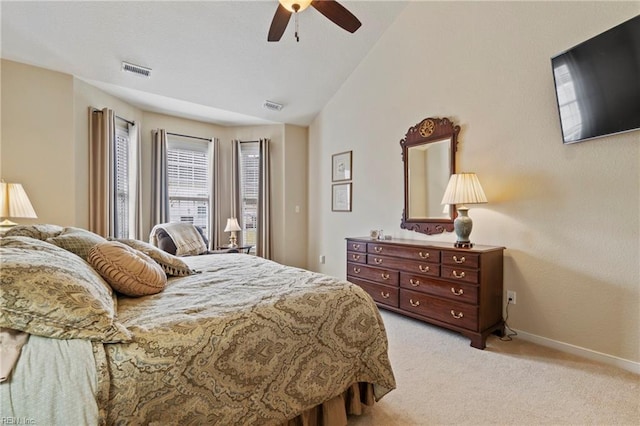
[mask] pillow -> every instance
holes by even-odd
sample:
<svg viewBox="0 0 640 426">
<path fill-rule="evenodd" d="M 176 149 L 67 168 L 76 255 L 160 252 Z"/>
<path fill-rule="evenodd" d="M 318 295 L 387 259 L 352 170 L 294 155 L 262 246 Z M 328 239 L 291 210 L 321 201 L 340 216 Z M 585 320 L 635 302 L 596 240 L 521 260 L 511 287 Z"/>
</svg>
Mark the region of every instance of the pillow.
<svg viewBox="0 0 640 426">
<path fill-rule="evenodd" d="M 20 236 L 29 237 L 41 240 L 45 240 L 48 238 L 57 236 L 62 232 L 64 228 L 58 225 L 46 224 L 36 224 L 32 225 L 17 225 L 8 229 L 3 235 L 4 237 L 15 236 Z"/>
<path fill-rule="evenodd" d="M 189 223 L 175 222 L 155 226 L 152 230 L 150 237 L 150 241 L 157 245 L 158 248 L 172 255 L 181 256 L 198 255 L 207 253 L 208 241 L 204 234 L 202 228 Z M 179 250 L 176 241 L 180 243 L 180 248 Z"/>
<path fill-rule="evenodd" d="M 148 243 L 133 239 L 113 239 L 145 254 L 159 264 L 167 275 L 176 276 L 185 276 L 197 273 L 187 265 L 183 260 L 164 251 Z"/>
<path fill-rule="evenodd" d="M 0 271 L 0 326 L 17 330 L 40 336 L 64 339 L 88 339 L 106 343 L 131 341 L 131 333 L 117 321 L 112 288 L 90 266 L 76 255 L 49 243 L 28 237 L 5 237 L 0 240 L 0 257 L 2 264 Z"/>
<path fill-rule="evenodd" d="M 57 236 L 45 239 L 46 241 L 69 251 L 86 260 L 90 249 L 96 244 L 106 242 L 106 239 L 92 232 L 80 228 L 70 227 L 65 227 L 63 231 Z"/>
<path fill-rule="evenodd" d="M 141 296 L 159 293 L 166 287 L 167 278 L 162 268 L 155 261 L 145 254 L 117 241 L 108 241 L 95 245 L 89 252 L 88 261 L 94 268 L 116 291 L 129 296 Z"/>
</svg>

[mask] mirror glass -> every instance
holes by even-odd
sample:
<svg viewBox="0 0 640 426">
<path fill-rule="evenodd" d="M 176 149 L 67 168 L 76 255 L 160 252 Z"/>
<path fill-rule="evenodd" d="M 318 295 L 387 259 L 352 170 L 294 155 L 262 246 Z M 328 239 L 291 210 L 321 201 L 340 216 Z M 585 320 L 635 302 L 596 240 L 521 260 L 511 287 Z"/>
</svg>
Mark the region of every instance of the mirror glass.
<svg viewBox="0 0 640 426">
<path fill-rule="evenodd" d="M 450 218 L 450 213 L 448 206 L 441 205 L 441 201 L 452 172 L 450 168 L 451 149 L 451 139 L 447 138 L 437 141 L 414 146 L 408 148 L 408 219 L 443 218 Z"/>
<path fill-rule="evenodd" d="M 445 231 L 453 232 L 453 221 L 455 217 L 455 206 L 443 206 L 441 202 L 451 174 L 455 173 L 455 155 L 457 143 L 457 136 L 461 127 L 455 126 L 448 118 L 426 118 L 408 130 L 404 138 L 400 142 L 404 167 L 404 207 L 401 224 L 401 228 L 428 234 L 441 233 Z"/>
</svg>

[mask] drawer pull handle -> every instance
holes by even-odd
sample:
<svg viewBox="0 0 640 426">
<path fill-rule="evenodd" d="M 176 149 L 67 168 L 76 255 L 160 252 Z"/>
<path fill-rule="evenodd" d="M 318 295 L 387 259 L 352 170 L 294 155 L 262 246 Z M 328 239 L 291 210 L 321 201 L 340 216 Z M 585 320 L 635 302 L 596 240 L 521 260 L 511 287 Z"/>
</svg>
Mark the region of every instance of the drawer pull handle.
<svg viewBox="0 0 640 426">
<path fill-rule="evenodd" d="M 356 250 L 358 250 L 360 248 L 360 244 L 355 244 L 355 243 L 351 246 Z"/>
<path fill-rule="evenodd" d="M 377 264 L 381 264 L 383 263 L 383 259 L 378 258 L 374 258 L 374 262 Z"/>
<path fill-rule="evenodd" d="M 426 267 L 422 265 L 419 265 L 419 268 L 421 272 L 429 272 L 430 268 L 431 267 L 427 266 Z"/>
<path fill-rule="evenodd" d="M 420 304 L 419 300 L 414 302 L 413 299 L 410 299 L 410 302 L 411 306 L 416 307 L 420 305 Z"/>
<path fill-rule="evenodd" d="M 353 269 L 354 273 L 359 274 L 361 271 L 361 269 L 357 267 L 354 267 Z"/>
<path fill-rule="evenodd" d="M 381 253 L 383 251 L 383 247 L 377 246 L 376 247 L 375 245 L 374 250 L 377 253 Z"/>
<path fill-rule="evenodd" d="M 423 259 L 428 259 L 430 257 L 430 253 L 429 252 L 425 253 L 424 254 L 421 250 L 419 253 L 419 257 L 421 257 Z"/>
<path fill-rule="evenodd" d="M 456 290 L 452 287 L 451 286 L 451 291 L 454 295 L 459 296 L 463 295 L 464 293 L 463 289 L 460 289 Z"/>
<path fill-rule="evenodd" d="M 460 319 L 464 316 L 462 312 L 460 312 L 456 314 L 454 310 L 451 310 L 450 312 L 454 319 Z"/>
<path fill-rule="evenodd" d="M 410 284 L 414 287 L 418 287 L 420 285 L 420 281 L 418 280 L 410 279 Z"/>
<path fill-rule="evenodd" d="M 453 258 L 454 262 L 460 264 L 465 262 L 465 258 L 464 256 L 459 259 L 454 254 Z"/>
<path fill-rule="evenodd" d="M 452 273 L 453 276 L 458 279 L 461 279 L 465 277 L 465 273 L 464 271 L 459 274 L 454 270 Z"/>
<path fill-rule="evenodd" d="M 388 280 L 389 278 L 390 277 L 388 273 L 382 273 L 381 276 L 384 280 Z"/>
<path fill-rule="evenodd" d="M 387 292 L 388 293 L 385 293 L 381 291 L 380 293 L 381 295 L 384 299 L 388 299 L 390 296 L 391 295 Z"/>
<path fill-rule="evenodd" d="M 357 261 L 358 260 L 360 259 L 360 255 L 356 254 L 353 254 L 352 257 L 352 259 Z"/>
</svg>

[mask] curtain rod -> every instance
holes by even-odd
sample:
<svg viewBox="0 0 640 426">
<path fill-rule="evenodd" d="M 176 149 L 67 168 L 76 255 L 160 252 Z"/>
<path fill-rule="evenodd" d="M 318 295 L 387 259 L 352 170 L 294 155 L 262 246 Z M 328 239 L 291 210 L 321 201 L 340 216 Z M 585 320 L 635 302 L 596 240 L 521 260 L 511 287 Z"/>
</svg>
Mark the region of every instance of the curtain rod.
<svg viewBox="0 0 640 426">
<path fill-rule="evenodd" d="M 128 124 L 135 125 L 135 122 L 128 120 L 122 117 L 116 115 L 115 118 L 119 119 L 128 123 Z M 94 108 L 92 108 L 92 113 L 101 113 L 104 111 Z"/>
<path fill-rule="evenodd" d="M 186 135 L 174 133 L 167 132 L 166 134 L 169 135 L 181 137 L 183 137 L 195 139 L 211 142 L 211 139 L 204 138 L 200 137 Z"/>
<path fill-rule="evenodd" d="M 116 115 L 116 118 L 126 122 L 127 123 L 131 125 L 135 125 L 135 122 L 128 120 L 122 117 Z"/>
</svg>

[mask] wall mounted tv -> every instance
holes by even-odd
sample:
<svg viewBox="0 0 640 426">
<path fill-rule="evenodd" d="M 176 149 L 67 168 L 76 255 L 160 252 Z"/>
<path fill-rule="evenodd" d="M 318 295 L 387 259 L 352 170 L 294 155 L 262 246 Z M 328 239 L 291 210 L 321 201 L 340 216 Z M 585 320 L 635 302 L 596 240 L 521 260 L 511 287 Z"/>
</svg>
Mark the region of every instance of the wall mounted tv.
<svg viewBox="0 0 640 426">
<path fill-rule="evenodd" d="M 556 56 L 551 59 L 558 107 L 564 143 L 568 144 L 598 137 L 640 129 L 640 15 L 633 18 L 586 41 Z"/>
</svg>

